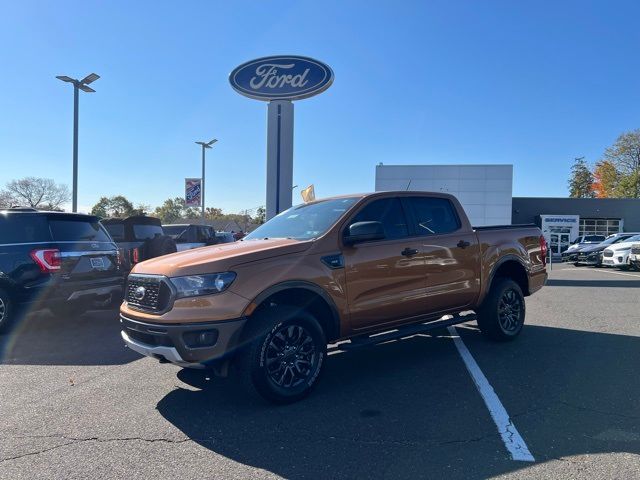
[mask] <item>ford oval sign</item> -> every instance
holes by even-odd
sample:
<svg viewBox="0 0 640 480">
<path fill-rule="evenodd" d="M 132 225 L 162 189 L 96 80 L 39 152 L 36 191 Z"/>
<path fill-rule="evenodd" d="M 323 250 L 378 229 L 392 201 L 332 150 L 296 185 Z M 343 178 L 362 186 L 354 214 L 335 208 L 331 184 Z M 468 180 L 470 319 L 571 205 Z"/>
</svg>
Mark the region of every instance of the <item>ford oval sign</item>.
<svg viewBox="0 0 640 480">
<path fill-rule="evenodd" d="M 266 101 L 275 100 L 296 100 L 310 97 L 320 93 L 327 89 L 333 83 L 333 72 L 327 65 L 311 58 L 299 56 L 271 56 L 249 61 L 239 66 L 230 73 L 229 80 L 232 87 L 239 93 L 250 98 Z"/>
</svg>

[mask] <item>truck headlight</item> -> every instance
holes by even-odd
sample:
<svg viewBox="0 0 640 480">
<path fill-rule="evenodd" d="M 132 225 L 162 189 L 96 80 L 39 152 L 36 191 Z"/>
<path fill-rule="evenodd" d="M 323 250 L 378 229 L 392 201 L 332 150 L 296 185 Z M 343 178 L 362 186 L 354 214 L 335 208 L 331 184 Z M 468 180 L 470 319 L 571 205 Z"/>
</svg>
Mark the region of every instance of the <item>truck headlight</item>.
<svg viewBox="0 0 640 480">
<path fill-rule="evenodd" d="M 180 298 L 207 295 L 219 293 L 227 289 L 236 278 L 235 272 L 223 272 L 211 274 L 182 276 L 170 278 L 171 283 L 173 284 L 176 290 L 176 298 Z"/>
</svg>

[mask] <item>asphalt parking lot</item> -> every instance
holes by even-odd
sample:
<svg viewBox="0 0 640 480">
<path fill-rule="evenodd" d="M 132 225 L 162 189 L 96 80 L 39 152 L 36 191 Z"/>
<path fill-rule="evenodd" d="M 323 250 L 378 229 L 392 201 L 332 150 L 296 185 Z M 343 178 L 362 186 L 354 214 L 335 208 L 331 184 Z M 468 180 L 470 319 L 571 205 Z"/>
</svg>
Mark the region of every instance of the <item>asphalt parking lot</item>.
<svg viewBox="0 0 640 480">
<path fill-rule="evenodd" d="M 555 265 L 545 289 L 527 300 L 527 323 L 519 340 L 505 345 L 486 342 L 472 323 L 456 329 L 535 459 L 534 463 L 513 460 L 447 329 L 365 349 L 330 355 L 322 381 L 310 398 L 295 405 L 277 407 L 244 398 L 229 382 L 143 358 L 122 346 L 116 312 L 93 312 L 65 321 L 42 311 L 26 318 L 10 336 L 1 337 L 0 394 L 0 479 L 69 478 L 361 478 L 640 478 L 640 273 Z"/>
</svg>

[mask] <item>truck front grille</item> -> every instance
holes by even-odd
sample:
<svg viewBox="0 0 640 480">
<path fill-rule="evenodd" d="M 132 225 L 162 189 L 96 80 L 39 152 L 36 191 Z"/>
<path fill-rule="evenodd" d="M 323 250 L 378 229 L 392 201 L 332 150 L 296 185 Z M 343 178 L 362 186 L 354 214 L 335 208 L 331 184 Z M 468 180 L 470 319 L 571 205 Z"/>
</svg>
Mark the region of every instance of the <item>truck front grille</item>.
<svg viewBox="0 0 640 480">
<path fill-rule="evenodd" d="M 151 313 L 162 313 L 167 310 L 172 297 L 171 290 L 165 277 L 161 276 L 131 274 L 128 278 L 127 283 L 125 299 L 132 308 Z"/>
</svg>

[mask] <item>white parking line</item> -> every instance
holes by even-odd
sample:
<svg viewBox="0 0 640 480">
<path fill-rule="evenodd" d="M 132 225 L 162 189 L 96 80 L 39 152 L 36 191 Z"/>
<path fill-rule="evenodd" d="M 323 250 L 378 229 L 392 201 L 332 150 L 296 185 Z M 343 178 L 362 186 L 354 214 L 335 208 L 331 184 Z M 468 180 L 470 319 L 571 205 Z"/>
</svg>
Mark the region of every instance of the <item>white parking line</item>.
<svg viewBox="0 0 640 480">
<path fill-rule="evenodd" d="M 574 271 L 578 272 L 578 271 L 582 272 L 589 271 L 595 272 L 612 274 L 628 276 L 638 278 L 640 278 L 640 274 L 628 273 L 623 272 L 611 271 L 608 269 L 604 268 L 588 270 L 571 268 L 560 269 L 563 271 Z"/>
<path fill-rule="evenodd" d="M 483 399 L 496 426 L 506 448 L 509 452 L 513 460 L 518 461 L 534 462 L 535 460 L 523 439 L 516 428 L 494 390 L 491 386 L 475 360 L 458 334 L 455 327 L 451 326 L 447 328 L 452 337 L 457 349 L 465 364 L 479 392 Z"/>
</svg>

